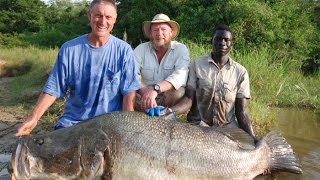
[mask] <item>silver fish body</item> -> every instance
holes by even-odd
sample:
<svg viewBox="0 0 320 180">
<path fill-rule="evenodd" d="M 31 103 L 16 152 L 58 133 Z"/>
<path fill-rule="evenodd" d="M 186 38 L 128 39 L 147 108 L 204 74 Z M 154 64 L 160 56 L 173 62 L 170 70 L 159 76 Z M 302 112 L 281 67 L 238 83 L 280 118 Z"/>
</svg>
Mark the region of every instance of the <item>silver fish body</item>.
<svg viewBox="0 0 320 180">
<path fill-rule="evenodd" d="M 97 117 L 69 128 L 57 130 L 44 135 L 36 135 L 19 139 L 17 147 L 13 153 L 10 171 L 14 179 L 128 179 L 132 180 L 137 179 L 209 179 L 252 179 L 267 169 L 297 173 L 303 173 L 298 158 L 283 137 L 276 133 L 272 132 L 263 137 L 256 145 L 240 141 L 240 136 L 251 138 L 240 129 L 206 128 L 168 120 L 163 118 L 151 118 L 143 113 L 135 112 L 115 112 Z"/>
</svg>

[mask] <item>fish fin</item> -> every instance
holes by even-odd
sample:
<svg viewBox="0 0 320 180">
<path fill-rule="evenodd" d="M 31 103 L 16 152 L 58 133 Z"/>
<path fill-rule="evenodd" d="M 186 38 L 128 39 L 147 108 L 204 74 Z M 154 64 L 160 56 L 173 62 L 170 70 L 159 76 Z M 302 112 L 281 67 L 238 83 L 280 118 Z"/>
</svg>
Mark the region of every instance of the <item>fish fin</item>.
<svg viewBox="0 0 320 180">
<path fill-rule="evenodd" d="M 113 175 L 112 168 L 113 166 L 112 151 L 110 148 L 110 146 L 108 146 L 105 151 L 104 154 L 104 168 L 103 173 L 101 179 L 106 180 L 111 180 Z"/>
<path fill-rule="evenodd" d="M 240 128 L 233 128 L 227 127 L 223 127 L 221 128 L 217 128 L 217 132 L 218 131 L 222 133 L 232 140 L 238 143 L 238 146 L 243 149 L 255 149 L 255 145 L 254 140 L 251 136 L 242 129 Z"/>
<path fill-rule="evenodd" d="M 262 141 L 266 142 L 270 148 L 271 152 L 271 163 L 270 167 L 272 171 L 279 171 L 279 170 L 293 173 L 300 174 L 302 173 L 302 171 L 298 156 L 294 153 L 292 148 L 281 134 L 274 131 L 272 131 L 267 134 L 267 135 L 263 137 Z"/>
<path fill-rule="evenodd" d="M 176 122 L 180 122 L 176 116 L 174 112 L 167 112 L 167 113 L 161 116 L 162 117 L 166 120 L 169 121 Z"/>
</svg>

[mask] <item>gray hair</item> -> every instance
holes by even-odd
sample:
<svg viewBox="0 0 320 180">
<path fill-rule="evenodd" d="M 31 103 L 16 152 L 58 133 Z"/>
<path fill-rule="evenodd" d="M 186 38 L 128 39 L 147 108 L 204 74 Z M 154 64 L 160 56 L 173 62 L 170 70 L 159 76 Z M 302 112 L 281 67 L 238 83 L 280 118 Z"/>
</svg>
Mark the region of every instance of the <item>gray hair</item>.
<svg viewBox="0 0 320 180">
<path fill-rule="evenodd" d="M 90 9 L 96 4 L 102 3 L 111 4 L 117 11 L 117 5 L 121 3 L 114 0 L 93 0 L 90 5 Z"/>
</svg>

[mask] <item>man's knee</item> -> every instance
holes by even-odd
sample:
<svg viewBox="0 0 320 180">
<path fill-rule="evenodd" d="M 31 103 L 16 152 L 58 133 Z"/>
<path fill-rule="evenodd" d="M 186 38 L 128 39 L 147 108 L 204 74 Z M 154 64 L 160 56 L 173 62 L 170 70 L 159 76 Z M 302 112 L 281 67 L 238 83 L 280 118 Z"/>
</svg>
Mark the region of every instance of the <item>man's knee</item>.
<svg viewBox="0 0 320 180">
<path fill-rule="evenodd" d="M 176 104 L 184 95 L 185 91 L 185 87 L 180 87 L 180 88 L 176 90 L 175 89 L 173 90 L 169 90 L 171 91 L 164 92 L 163 97 L 163 101 L 162 99 L 163 104 L 160 104 L 166 107 L 170 107 Z"/>
</svg>

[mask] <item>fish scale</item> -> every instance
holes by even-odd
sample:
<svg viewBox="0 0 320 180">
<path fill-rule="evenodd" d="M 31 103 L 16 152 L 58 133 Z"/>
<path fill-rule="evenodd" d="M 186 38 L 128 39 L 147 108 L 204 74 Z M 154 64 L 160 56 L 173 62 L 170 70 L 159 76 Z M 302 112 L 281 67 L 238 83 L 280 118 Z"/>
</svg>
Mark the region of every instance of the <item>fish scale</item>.
<svg viewBox="0 0 320 180">
<path fill-rule="evenodd" d="M 41 136 L 33 136 L 21 138 L 17 143 L 19 147 L 14 151 L 11 169 L 12 175 L 18 179 L 29 178 L 50 177 L 92 179 L 103 177 L 114 179 L 217 179 L 251 179 L 262 173 L 267 169 L 297 173 L 302 173 L 298 158 L 282 136 L 276 133 L 270 132 L 254 146 L 252 138 L 241 129 L 213 128 L 196 126 L 172 120 L 172 116 L 151 117 L 139 112 L 115 112 L 97 117 L 69 128 L 60 129 Z M 79 156 L 82 160 L 72 166 L 60 162 L 59 167 L 69 167 L 71 172 L 78 172 L 74 174 L 61 171 L 54 172 L 42 167 L 55 167 L 55 162 L 43 161 L 44 156 L 57 157 L 63 155 L 66 160 L 77 160 Z M 32 166 L 26 159 L 34 159 L 39 166 Z M 21 149 L 29 152 L 23 154 Z M 40 146 L 38 142 L 44 142 Z M 82 139 L 81 144 L 78 139 Z M 73 147 L 72 151 L 69 147 Z"/>
</svg>

